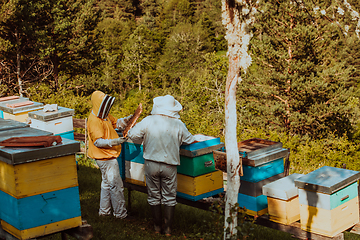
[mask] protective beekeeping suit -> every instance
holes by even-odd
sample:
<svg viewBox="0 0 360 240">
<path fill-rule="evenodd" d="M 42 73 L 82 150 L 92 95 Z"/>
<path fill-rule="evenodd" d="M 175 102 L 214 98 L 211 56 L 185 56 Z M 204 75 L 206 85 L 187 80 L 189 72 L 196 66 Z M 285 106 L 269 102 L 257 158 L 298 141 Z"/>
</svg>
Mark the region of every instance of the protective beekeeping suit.
<svg viewBox="0 0 360 240">
<path fill-rule="evenodd" d="M 88 156 L 96 160 L 102 174 L 101 192 L 100 201 L 99 216 L 111 215 L 111 206 L 113 209 L 113 215 L 117 218 L 123 218 L 127 217 L 127 211 L 125 205 L 124 191 L 122 179 L 121 180 L 117 159 L 121 151 L 121 144 L 127 139 L 119 137 L 114 128 L 121 130 L 126 127 L 126 123 L 131 116 L 124 118 L 118 119 L 109 114 L 111 108 L 114 102 L 115 98 L 107 95 L 100 91 L 95 91 L 91 97 L 92 107 L 93 105 L 92 111 L 89 116 L 87 124 L 89 143 Z"/>
<path fill-rule="evenodd" d="M 182 144 L 189 144 L 195 141 L 193 135 L 189 132 L 184 123 L 180 120 L 179 112 L 182 108 L 181 104 L 170 95 L 153 98 L 153 108 L 150 116 L 148 116 L 139 123 L 134 126 L 128 133 L 128 137 L 133 140 L 143 140 L 143 156 L 145 160 L 145 174 L 148 193 L 148 202 L 151 208 L 154 220 L 155 232 L 161 232 L 161 222 L 162 218 L 161 211 L 161 204 L 164 204 L 164 232 L 167 236 L 171 234 L 170 226 L 173 218 L 174 210 L 176 203 L 177 181 L 177 165 L 180 165 L 180 156 L 179 151 Z"/>
</svg>

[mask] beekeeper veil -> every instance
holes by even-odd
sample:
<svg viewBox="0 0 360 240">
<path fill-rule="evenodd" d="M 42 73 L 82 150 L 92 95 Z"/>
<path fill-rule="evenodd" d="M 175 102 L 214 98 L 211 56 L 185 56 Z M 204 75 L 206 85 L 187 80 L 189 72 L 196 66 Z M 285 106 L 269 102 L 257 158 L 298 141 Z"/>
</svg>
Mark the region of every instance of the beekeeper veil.
<svg viewBox="0 0 360 240">
<path fill-rule="evenodd" d="M 179 111 L 182 110 L 182 106 L 178 101 L 174 99 L 174 97 L 170 95 L 165 95 L 167 96 L 160 96 L 153 99 L 153 107 L 151 113 L 153 115 L 157 114 L 162 115 L 164 115 L 176 118 L 180 118 Z"/>
<path fill-rule="evenodd" d="M 106 119 L 114 103 L 115 99 L 115 97 L 112 97 L 100 91 L 94 91 L 91 97 L 91 101 L 93 106 L 92 111 L 93 114 L 98 117 L 104 119 Z"/>
</svg>

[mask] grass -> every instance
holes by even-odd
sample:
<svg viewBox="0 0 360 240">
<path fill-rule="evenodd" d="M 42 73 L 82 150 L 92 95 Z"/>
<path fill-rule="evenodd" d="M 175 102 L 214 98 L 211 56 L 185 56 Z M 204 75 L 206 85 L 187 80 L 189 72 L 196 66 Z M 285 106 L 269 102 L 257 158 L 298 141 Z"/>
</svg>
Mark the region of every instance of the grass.
<svg viewBox="0 0 360 240">
<path fill-rule="evenodd" d="M 94 240 L 128 240 L 147 239 L 151 240 L 172 239 L 222 239 L 222 227 L 224 221 L 222 215 L 181 204 L 176 205 L 174 224 L 173 222 L 173 233 L 171 237 L 167 237 L 155 234 L 153 230 L 150 210 L 147 201 L 147 195 L 140 192 L 132 191 L 131 198 L 133 220 L 123 220 L 117 219 L 111 216 L 105 217 L 99 217 L 98 213 L 101 177 L 100 170 L 93 167 L 91 163 L 85 159 L 78 159 L 79 167 L 78 174 L 82 219 L 87 221 L 93 228 Z M 254 235 L 246 239 L 272 240 L 274 239 L 291 240 L 293 239 L 290 234 L 257 225 L 252 225 L 253 229 L 251 232 Z M 41 239 L 61 240 L 61 234 L 54 234 Z M 358 235 L 346 233 L 345 240 L 354 239 L 360 239 Z M 125 197 L 127 200 L 127 189 L 125 189 Z M 70 236 L 69 239 L 75 239 Z"/>
</svg>

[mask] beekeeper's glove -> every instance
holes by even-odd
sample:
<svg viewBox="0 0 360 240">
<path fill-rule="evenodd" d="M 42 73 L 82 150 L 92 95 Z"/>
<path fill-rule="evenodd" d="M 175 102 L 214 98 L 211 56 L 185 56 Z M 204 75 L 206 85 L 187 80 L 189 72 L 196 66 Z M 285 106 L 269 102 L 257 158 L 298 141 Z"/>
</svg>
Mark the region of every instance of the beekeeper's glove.
<svg viewBox="0 0 360 240">
<path fill-rule="evenodd" d="M 120 138 L 110 139 L 110 143 L 112 146 L 116 146 L 121 144 L 127 140 L 127 138 L 122 137 L 118 137 Z"/>
<path fill-rule="evenodd" d="M 94 144 L 96 147 L 103 148 L 109 148 L 113 146 L 116 146 L 121 144 L 127 140 L 127 138 L 121 137 L 113 139 L 104 139 L 100 138 L 95 141 Z"/>
</svg>

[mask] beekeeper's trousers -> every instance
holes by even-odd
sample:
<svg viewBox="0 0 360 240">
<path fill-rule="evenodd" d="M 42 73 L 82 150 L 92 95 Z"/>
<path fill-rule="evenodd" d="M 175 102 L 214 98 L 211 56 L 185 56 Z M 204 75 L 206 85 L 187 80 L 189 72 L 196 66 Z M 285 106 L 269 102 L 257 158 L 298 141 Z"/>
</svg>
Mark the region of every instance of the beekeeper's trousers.
<svg viewBox="0 0 360 240">
<path fill-rule="evenodd" d="M 151 205 L 156 205 L 163 204 L 167 206 L 176 206 L 177 181 L 177 166 L 148 160 L 145 160 L 145 172 L 146 182 L 148 194 L 148 203 Z"/>
<path fill-rule="evenodd" d="M 120 174 L 119 167 L 118 163 L 116 159 L 111 159 L 113 160 L 108 160 L 104 161 L 100 160 L 96 160 L 97 164 L 101 170 L 102 176 L 101 188 L 100 203 L 99 215 L 111 215 L 111 206 L 113 209 L 113 215 L 118 218 L 124 218 L 127 216 L 127 212 L 125 203 L 123 183 Z"/>
</svg>

